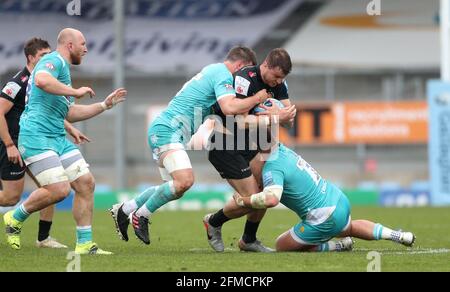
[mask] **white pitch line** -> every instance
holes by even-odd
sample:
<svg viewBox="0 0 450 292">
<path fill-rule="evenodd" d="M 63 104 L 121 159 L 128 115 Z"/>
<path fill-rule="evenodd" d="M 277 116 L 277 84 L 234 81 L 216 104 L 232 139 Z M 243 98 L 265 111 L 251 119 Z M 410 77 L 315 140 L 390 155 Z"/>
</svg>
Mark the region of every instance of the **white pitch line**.
<svg viewBox="0 0 450 292">
<path fill-rule="evenodd" d="M 189 249 L 189 251 L 194 252 L 204 252 L 213 251 L 213 249 L 209 248 L 191 248 L 193 249 Z M 223 250 L 226 251 L 237 251 L 237 249 L 235 248 L 231 248 L 227 247 Z"/>
<path fill-rule="evenodd" d="M 401 251 L 387 248 L 381 249 L 356 248 L 352 250 L 355 252 L 366 252 L 375 251 L 380 253 L 381 254 L 390 255 L 394 254 L 403 255 L 428 254 L 437 254 L 450 253 L 450 249 L 445 248 L 433 249 L 409 249 L 405 251 Z M 208 248 L 193 248 L 188 250 L 191 252 L 208 252 L 213 250 L 209 248 Z M 227 247 L 224 251 L 237 251 L 237 249 L 235 248 L 231 248 Z"/>
<path fill-rule="evenodd" d="M 409 249 L 405 251 L 401 251 L 389 249 L 374 249 L 360 248 L 356 248 L 358 249 L 354 249 L 354 251 L 361 251 L 365 252 L 374 251 L 378 252 L 381 254 L 397 254 L 401 255 L 412 254 L 412 255 L 417 254 L 435 254 L 450 253 L 450 249 L 444 248 L 434 249 L 428 248 L 430 249 Z"/>
</svg>

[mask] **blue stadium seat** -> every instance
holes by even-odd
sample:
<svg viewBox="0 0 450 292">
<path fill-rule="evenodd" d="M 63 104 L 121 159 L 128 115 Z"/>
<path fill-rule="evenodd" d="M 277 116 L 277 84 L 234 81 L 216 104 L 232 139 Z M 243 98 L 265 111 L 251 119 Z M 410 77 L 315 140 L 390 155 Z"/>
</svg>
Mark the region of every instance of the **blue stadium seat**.
<svg viewBox="0 0 450 292">
<path fill-rule="evenodd" d="M 414 191 L 429 191 L 430 189 L 430 184 L 428 180 L 419 180 L 417 181 L 413 181 L 410 186 L 411 190 Z"/>
<path fill-rule="evenodd" d="M 109 184 L 105 184 L 99 183 L 101 184 L 96 184 L 95 191 L 96 192 L 100 193 L 111 192 L 112 190 L 112 186 L 108 185 Z"/>
<path fill-rule="evenodd" d="M 374 181 L 362 181 L 357 184 L 357 189 L 361 190 L 370 191 L 374 191 L 378 190 L 378 183 Z"/>
<path fill-rule="evenodd" d="M 398 182 L 392 181 L 384 181 L 379 185 L 379 189 L 381 192 L 386 191 L 397 191 L 401 189 L 402 189 L 402 187 Z"/>
</svg>

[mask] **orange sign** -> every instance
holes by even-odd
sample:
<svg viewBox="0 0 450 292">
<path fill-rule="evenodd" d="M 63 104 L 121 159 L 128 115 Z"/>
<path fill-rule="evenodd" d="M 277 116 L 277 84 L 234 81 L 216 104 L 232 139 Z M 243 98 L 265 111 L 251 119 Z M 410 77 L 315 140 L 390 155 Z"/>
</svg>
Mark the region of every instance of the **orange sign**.
<svg viewBox="0 0 450 292">
<path fill-rule="evenodd" d="M 394 144 L 427 143 L 428 139 L 428 107 L 426 101 L 400 101 L 396 102 L 343 102 L 315 104 L 298 104 L 296 127 L 289 132 L 283 130 L 280 136 L 285 143 L 314 144 L 318 143 L 329 144 L 355 144 L 359 143 L 370 144 Z"/>
</svg>

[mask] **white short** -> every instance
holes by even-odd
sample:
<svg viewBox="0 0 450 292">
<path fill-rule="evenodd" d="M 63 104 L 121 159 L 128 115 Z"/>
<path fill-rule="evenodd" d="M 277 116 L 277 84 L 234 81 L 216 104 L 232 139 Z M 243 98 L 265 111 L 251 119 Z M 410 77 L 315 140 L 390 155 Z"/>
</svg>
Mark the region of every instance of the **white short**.
<svg viewBox="0 0 450 292">
<path fill-rule="evenodd" d="M 35 159 L 32 163 L 28 165 L 28 169 L 40 185 L 40 186 L 44 186 L 66 181 L 72 182 L 84 175 L 89 173 L 89 165 L 87 164 L 79 150 L 73 150 L 59 157 L 55 151 L 49 151 L 45 153 L 47 155 L 40 155 L 40 159 Z"/>
</svg>

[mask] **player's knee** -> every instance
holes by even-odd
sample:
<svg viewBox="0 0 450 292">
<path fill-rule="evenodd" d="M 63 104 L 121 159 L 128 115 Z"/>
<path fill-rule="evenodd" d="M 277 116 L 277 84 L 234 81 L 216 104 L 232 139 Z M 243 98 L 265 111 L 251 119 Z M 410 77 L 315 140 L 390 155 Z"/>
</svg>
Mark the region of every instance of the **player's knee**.
<svg viewBox="0 0 450 292">
<path fill-rule="evenodd" d="M 71 189 L 70 184 L 67 182 L 63 182 L 65 183 L 59 183 L 55 186 L 48 189 L 50 191 L 55 202 L 59 202 L 63 200 L 68 196 L 69 196 Z"/>
<path fill-rule="evenodd" d="M 163 160 L 163 164 L 168 173 L 170 173 L 173 178 L 175 187 L 176 195 L 180 196 L 192 186 L 194 182 L 194 178 L 191 165 L 190 160 L 186 152 L 180 150 L 169 153 L 165 156 Z"/>
<path fill-rule="evenodd" d="M 185 179 L 184 186 L 186 189 L 186 191 L 191 188 L 194 183 L 194 177 L 195 176 L 191 175 L 189 176 Z"/>
<path fill-rule="evenodd" d="M 9 194 L 4 192 L 0 198 L 0 206 L 7 207 L 15 206 L 20 200 L 20 194 L 16 195 L 17 194 Z"/>
<path fill-rule="evenodd" d="M 182 196 L 183 194 L 191 188 L 194 183 L 194 176 L 192 175 L 187 175 L 178 181 L 177 186 L 178 184 L 177 190 L 177 194 L 178 198 Z"/>
<path fill-rule="evenodd" d="M 84 175 L 76 180 L 74 186 L 75 191 L 78 193 L 86 193 L 93 194 L 95 189 L 95 180 L 92 174 L 88 173 L 89 174 Z"/>
<path fill-rule="evenodd" d="M 20 200 L 21 195 L 22 193 L 23 187 L 21 188 L 15 185 L 11 186 L 7 184 L 1 192 L 0 197 L 0 206 L 7 207 L 13 206 L 17 204 Z"/>
<path fill-rule="evenodd" d="M 278 236 L 278 237 L 276 240 L 275 247 L 276 251 L 289 251 L 298 250 L 297 243 L 295 243 L 290 234 L 290 231 L 287 231 Z"/>
<path fill-rule="evenodd" d="M 67 181 L 67 184 L 66 182 L 58 193 L 57 196 L 58 197 L 62 200 L 66 198 L 68 196 L 69 196 L 71 189 L 70 185 Z"/>
<path fill-rule="evenodd" d="M 88 187 L 90 192 L 93 193 L 94 193 L 95 189 L 95 179 L 92 174 L 90 174 L 87 184 Z"/>
</svg>

